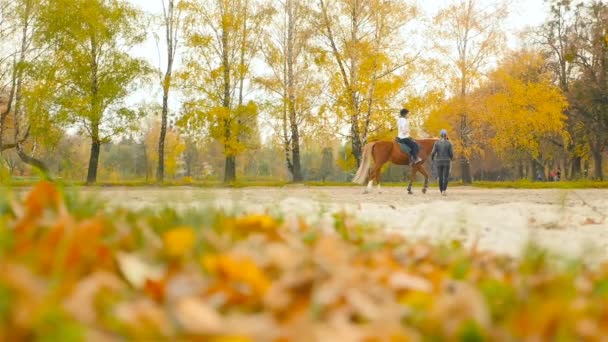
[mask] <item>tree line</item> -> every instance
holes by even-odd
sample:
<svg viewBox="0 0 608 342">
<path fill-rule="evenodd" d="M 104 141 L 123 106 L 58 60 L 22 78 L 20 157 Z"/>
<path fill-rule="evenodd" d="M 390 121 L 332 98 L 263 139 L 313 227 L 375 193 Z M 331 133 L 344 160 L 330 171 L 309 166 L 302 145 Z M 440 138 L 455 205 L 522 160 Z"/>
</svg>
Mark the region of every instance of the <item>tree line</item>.
<svg viewBox="0 0 608 342">
<path fill-rule="evenodd" d="M 3 158 L 2 167 L 13 172 L 27 165 L 48 174 L 97 182 L 100 167 L 106 178 L 142 177 L 162 183 L 167 177 L 214 177 L 230 183 L 240 177 L 260 178 L 346 180 L 359 163 L 365 142 L 394 137 L 397 111 L 405 106 L 411 110 L 414 136 L 435 136 L 442 127 L 447 129 L 459 155 L 455 172 L 467 183 L 475 179 L 528 178 L 560 166 L 568 178 L 587 176 L 603 180 L 608 132 L 608 6 L 604 1 L 547 0 L 550 11 L 546 23 L 520 32 L 516 49 L 507 49 L 509 36 L 505 24 L 513 9 L 508 2 L 489 3 L 478 0 L 454 0 L 430 18 L 409 0 L 158 0 L 163 10 L 158 14 L 147 13 L 125 0 L 0 0 L 0 148 Z M 156 40 L 160 64 L 156 66 L 132 54 L 133 49 L 152 37 Z M 160 94 L 134 106 L 127 101 L 136 91 L 158 87 Z M 387 176 L 399 178 L 403 172 L 390 170 Z"/>
</svg>

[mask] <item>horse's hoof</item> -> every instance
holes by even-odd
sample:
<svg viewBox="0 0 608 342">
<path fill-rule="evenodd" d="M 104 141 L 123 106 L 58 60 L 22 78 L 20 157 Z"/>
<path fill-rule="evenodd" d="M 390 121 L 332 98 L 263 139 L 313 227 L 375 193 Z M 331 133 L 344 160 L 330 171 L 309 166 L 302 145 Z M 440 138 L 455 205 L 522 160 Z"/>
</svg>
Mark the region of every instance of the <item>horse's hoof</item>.
<svg viewBox="0 0 608 342">
<path fill-rule="evenodd" d="M 422 193 L 425 194 L 426 194 L 427 190 L 425 187 L 423 190 L 422 188 Z"/>
<path fill-rule="evenodd" d="M 411 195 L 414 193 L 412 191 L 408 191 L 408 194 Z"/>
</svg>

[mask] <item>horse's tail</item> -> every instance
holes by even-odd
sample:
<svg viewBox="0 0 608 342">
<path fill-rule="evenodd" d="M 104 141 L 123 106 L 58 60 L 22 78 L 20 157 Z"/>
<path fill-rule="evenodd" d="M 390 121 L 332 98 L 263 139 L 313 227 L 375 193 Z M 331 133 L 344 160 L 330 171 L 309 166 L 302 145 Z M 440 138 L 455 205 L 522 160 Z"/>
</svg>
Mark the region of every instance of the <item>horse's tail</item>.
<svg viewBox="0 0 608 342">
<path fill-rule="evenodd" d="M 359 168 L 353 180 L 354 183 L 363 184 L 366 182 L 373 162 L 373 157 L 372 155 L 373 147 L 377 142 L 372 142 L 365 145 L 363 150 L 361 163 Z"/>
</svg>

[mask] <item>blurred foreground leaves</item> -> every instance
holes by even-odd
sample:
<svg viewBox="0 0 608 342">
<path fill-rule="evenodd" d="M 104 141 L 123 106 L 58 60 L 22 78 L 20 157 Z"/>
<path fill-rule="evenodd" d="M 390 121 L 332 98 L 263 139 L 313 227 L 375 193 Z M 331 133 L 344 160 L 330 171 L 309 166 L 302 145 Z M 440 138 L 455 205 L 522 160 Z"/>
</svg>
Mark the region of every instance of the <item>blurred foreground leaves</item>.
<svg viewBox="0 0 608 342">
<path fill-rule="evenodd" d="M 0 216 L 0 341 L 40 340 L 59 341 L 102 340 L 295 341 L 390 341 L 447 340 L 475 341 L 514 340 L 600 340 L 608 335 L 608 267 L 600 266 L 591 269 L 584 265 L 554 266 L 544 252 L 532 249 L 519 260 L 468 249 L 457 243 L 436 246 L 369 229 L 345 215 L 335 215 L 332 226 L 310 226 L 298 219 L 281 220 L 265 215 L 233 217 L 217 211 L 178 214 L 170 210 L 132 212 L 125 210 L 107 211 L 65 195 L 50 183 L 40 183 L 22 200 L 2 199 Z"/>
</svg>

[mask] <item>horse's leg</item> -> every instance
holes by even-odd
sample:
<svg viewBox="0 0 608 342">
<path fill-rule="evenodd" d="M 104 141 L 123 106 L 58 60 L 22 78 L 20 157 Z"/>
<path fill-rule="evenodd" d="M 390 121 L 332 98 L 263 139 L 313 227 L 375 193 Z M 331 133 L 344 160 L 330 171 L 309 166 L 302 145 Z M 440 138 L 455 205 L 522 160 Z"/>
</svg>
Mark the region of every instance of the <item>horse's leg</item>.
<svg viewBox="0 0 608 342">
<path fill-rule="evenodd" d="M 373 192 L 373 185 L 375 181 L 379 186 L 379 171 L 382 166 L 383 165 L 379 165 L 379 168 L 378 166 L 379 162 L 378 161 L 370 173 L 370 178 L 367 186 L 365 191 L 364 192 L 365 194 Z"/>
<path fill-rule="evenodd" d="M 378 192 L 380 192 L 380 178 L 382 167 L 384 164 L 384 162 L 379 162 L 374 168 L 372 173 L 373 177 L 374 180 L 377 185 Z M 371 192 L 371 188 L 370 186 L 370 190 Z"/>
<path fill-rule="evenodd" d="M 411 168 L 410 179 L 407 190 L 408 190 L 408 194 L 413 194 L 412 189 L 412 185 L 415 179 L 416 171 L 416 167 L 413 167 Z"/>
<path fill-rule="evenodd" d="M 425 177 L 424 186 L 422 192 L 425 194 L 427 192 L 428 186 L 429 175 L 428 174 L 422 165 L 418 165 L 417 168 L 423 175 Z"/>
<path fill-rule="evenodd" d="M 375 169 L 375 178 L 377 186 L 377 189 L 378 193 L 381 193 L 380 179 L 382 168 L 383 165 L 380 165 L 379 167 Z"/>
<path fill-rule="evenodd" d="M 364 194 L 371 193 L 373 188 L 373 179 L 370 179 L 366 188 L 364 191 Z"/>
</svg>

